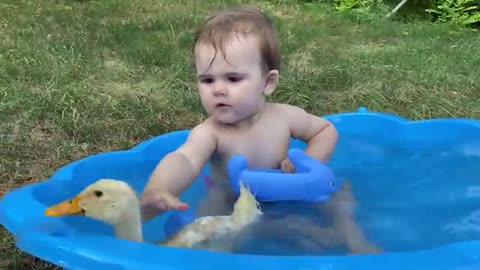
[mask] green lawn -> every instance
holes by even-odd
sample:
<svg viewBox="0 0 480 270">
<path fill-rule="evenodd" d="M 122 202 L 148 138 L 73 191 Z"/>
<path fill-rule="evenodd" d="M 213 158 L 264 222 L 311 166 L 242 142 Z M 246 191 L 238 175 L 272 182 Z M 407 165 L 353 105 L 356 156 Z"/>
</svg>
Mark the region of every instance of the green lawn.
<svg viewBox="0 0 480 270">
<path fill-rule="evenodd" d="M 1 0 L 0 8 L 0 196 L 10 189 L 26 183 L 46 179 L 63 164 L 99 152 L 129 147 L 147 138 L 176 129 L 190 128 L 204 118 L 195 88 L 190 50 L 193 30 L 210 8 L 239 1 L 205 1 L 103 0 L 94 1 L 54 0 Z M 353 110 L 362 105 L 374 110 L 392 112 L 414 119 L 436 117 L 480 117 L 480 36 L 476 31 L 420 22 L 406 24 L 392 21 L 359 21 L 351 16 L 342 16 L 326 6 L 304 4 L 300 1 L 273 1 L 264 1 L 259 5 L 274 17 L 280 36 L 283 55 L 281 83 L 272 99 L 299 105 L 316 115 Z M 0 230 L 0 269 L 55 269 L 51 266 L 22 253 L 14 247 L 13 238 L 4 230 Z"/>
</svg>

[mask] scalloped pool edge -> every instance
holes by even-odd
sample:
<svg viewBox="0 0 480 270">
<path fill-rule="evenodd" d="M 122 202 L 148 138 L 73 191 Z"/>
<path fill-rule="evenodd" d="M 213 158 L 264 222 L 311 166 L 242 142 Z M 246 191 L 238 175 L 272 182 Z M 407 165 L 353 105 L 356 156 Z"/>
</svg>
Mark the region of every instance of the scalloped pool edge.
<svg viewBox="0 0 480 270">
<path fill-rule="evenodd" d="M 270 256 L 229 254 L 196 250 L 156 247 L 150 244 L 143 244 L 105 237 L 78 235 L 65 238 L 45 234 L 30 227 L 34 222 L 49 219 L 42 214 L 46 206 L 34 200 L 31 194 L 34 187 L 49 182 L 62 182 L 71 177 L 75 166 L 99 155 L 105 155 L 113 152 L 107 152 L 90 156 L 70 163 L 60 168 L 46 181 L 24 186 L 6 193 L 0 200 L 0 223 L 11 233 L 17 237 L 17 246 L 23 251 L 67 269 L 136 269 L 141 267 L 147 269 L 212 269 L 273 269 L 277 270 L 312 269 L 453 269 L 480 269 L 480 241 L 471 241 L 459 242 L 427 250 L 369 255 L 345 256 Z M 460 126 L 480 134 L 480 121 L 475 119 L 443 118 L 412 121 L 395 115 L 379 112 L 370 112 L 361 106 L 357 111 L 329 115 L 324 117 L 336 125 L 343 125 L 344 120 L 362 122 L 361 118 L 380 119 L 396 126 L 430 126 L 434 128 L 438 126 Z M 142 152 L 158 140 L 164 140 L 170 136 L 187 135 L 189 130 L 180 130 L 158 136 L 147 140 L 129 149 L 114 152 Z"/>
</svg>

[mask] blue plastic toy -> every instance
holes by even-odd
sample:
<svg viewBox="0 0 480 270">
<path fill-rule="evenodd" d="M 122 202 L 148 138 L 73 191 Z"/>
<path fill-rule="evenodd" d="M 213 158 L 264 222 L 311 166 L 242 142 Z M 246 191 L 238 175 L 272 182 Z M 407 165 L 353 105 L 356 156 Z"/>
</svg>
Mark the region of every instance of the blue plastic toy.
<svg viewBox="0 0 480 270">
<path fill-rule="evenodd" d="M 0 200 L 0 223 L 16 237 L 18 247 L 23 251 L 67 269 L 100 269 L 104 270 L 145 269 L 185 270 L 196 269 L 227 269 L 231 270 L 256 269 L 292 270 L 309 269 L 333 269 L 337 270 L 366 269 L 412 270 L 417 269 L 480 269 L 480 242 L 463 231 L 453 236 L 446 233 L 447 228 L 474 228 L 475 216 L 462 221 L 454 215 L 467 215 L 474 212 L 479 203 L 474 188 L 480 174 L 468 173 L 464 167 L 480 167 L 475 155 L 480 155 L 480 121 L 465 119 L 441 119 L 412 121 L 390 114 L 370 112 L 361 107 L 357 112 L 343 113 L 326 116 L 338 129 L 339 142 L 328 165 L 337 178 L 347 177 L 353 185 L 358 203 L 356 216 L 369 239 L 389 251 L 381 254 L 349 256 L 332 254 L 326 255 L 299 254 L 287 256 L 288 245 L 264 243 L 269 247 L 274 247 L 275 253 L 269 248 L 260 249 L 264 242 L 256 242 L 251 246 L 260 248 L 256 252 L 235 254 L 161 247 L 146 243 L 138 243 L 114 238 L 112 228 L 100 222 L 83 217 L 52 218 L 44 215 L 46 207 L 69 198 L 100 178 L 122 179 L 141 192 L 151 172 L 162 157 L 179 147 L 187 139 L 188 131 L 178 131 L 152 138 L 131 149 L 94 155 L 66 165 L 45 181 L 29 185 L 10 191 Z M 143 225 L 145 242 L 159 241 L 166 236 L 163 230 L 168 222 L 173 229 L 185 223 L 171 218 L 173 212 L 168 212 Z M 314 172 L 326 167 L 317 164 L 309 166 L 308 161 L 298 157 L 298 163 L 301 174 L 324 175 L 321 185 L 314 187 L 328 195 L 331 191 L 328 179 L 333 179 L 333 175 Z M 200 202 L 207 188 L 203 181 L 197 180 L 180 198 L 194 207 Z M 304 200 L 323 199 L 302 195 L 314 193 L 297 192 L 272 194 L 262 191 L 260 181 L 251 180 L 265 199 L 292 197 Z M 289 148 L 303 150 L 306 143 L 293 139 Z M 452 222 L 455 226 L 439 226 L 440 217 Z M 449 172 L 436 175 L 434 180 L 418 177 L 426 177 L 450 168 Z M 437 154 L 448 148 L 455 154 L 441 156 Z M 414 188 L 426 181 L 429 187 L 420 191 Z M 406 162 L 406 150 L 416 153 Z M 236 169 L 244 176 L 250 174 L 249 170 Z M 208 165 L 201 174 L 209 175 Z M 466 179 L 474 179 L 465 185 Z M 291 151 L 290 156 L 300 152 Z"/>
<path fill-rule="evenodd" d="M 248 162 L 243 156 L 235 156 L 230 159 L 228 164 L 228 168 L 231 185 L 238 195 L 239 189 L 239 181 L 242 180 L 256 196 L 261 201 L 305 201 L 316 202 L 328 200 L 329 196 L 341 187 L 340 179 L 335 179 L 332 171 L 328 166 L 307 155 L 304 151 L 294 148 L 289 151 L 288 155 L 296 170 L 294 174 L 284 173 L 279 169 L 273 169 L 269 170 L 261 169 L 247 169 Z"/>
</svg>

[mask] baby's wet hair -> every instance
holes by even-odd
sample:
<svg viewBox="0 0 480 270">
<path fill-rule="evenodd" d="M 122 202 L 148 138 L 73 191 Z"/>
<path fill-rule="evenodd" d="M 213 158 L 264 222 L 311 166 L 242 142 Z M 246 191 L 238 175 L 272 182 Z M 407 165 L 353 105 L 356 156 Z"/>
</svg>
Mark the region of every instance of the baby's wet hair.
<svg viewBox="0 0 480 270">
<path fill-rule="evenodd" d="M 262 59 L 263 71 L 267 72 L 275 69 L 280 70 L 280 57 L 279 46 L 277 40 L 277 35 L 273 25 L 272 21 L 265 13 L 254 7 L 250 6 L 239 5 L 223 9 L 208 17 L 195 33 L 193 51 L 198 44 L 212 45 L 216 52 L 220 51 L 225 59 L 226 56 L 225 47 L 230 40 L 238 35 L 253 36 L 258 40 L 260 52 Z"/>
</svg>

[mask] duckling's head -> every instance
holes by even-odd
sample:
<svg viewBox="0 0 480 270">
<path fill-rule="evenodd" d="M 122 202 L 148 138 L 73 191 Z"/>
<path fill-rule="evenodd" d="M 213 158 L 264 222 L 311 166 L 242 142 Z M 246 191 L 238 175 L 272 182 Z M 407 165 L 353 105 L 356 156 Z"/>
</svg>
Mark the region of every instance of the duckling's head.
<svg viewBox="0 0 480 270">
<path fill-rule="evenodd" d="M 46 209 L 45 214 L 49 216 L 82 215 L 103 221 L 110 224 L 115 225 L 122 223 L 126 220 L 139 217 L 140 213 L 139 200 L 134 190 L 126 183 L 122 181 L 109 179 L 102 179 L 90 185 L 72 199 L 57 204 Z"/>
</svg>

